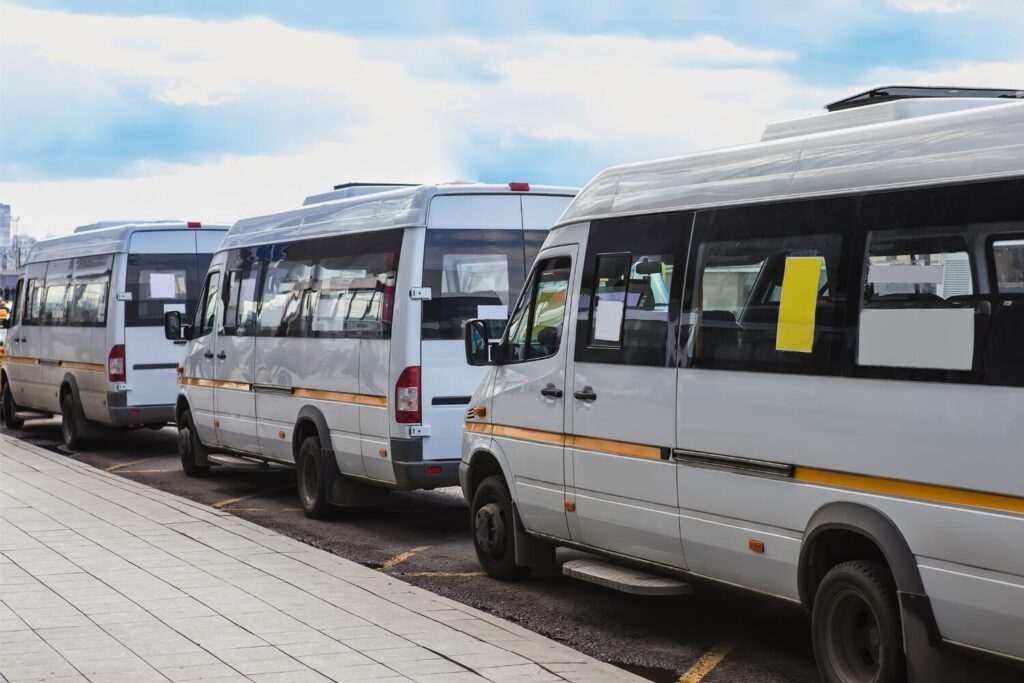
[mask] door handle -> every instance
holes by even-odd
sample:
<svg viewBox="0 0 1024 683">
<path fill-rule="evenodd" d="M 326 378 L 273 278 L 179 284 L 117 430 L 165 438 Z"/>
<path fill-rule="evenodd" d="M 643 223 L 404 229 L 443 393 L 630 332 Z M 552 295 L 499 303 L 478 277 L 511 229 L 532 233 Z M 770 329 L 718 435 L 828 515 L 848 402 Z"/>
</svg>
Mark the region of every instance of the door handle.
<svg viewBox="0 0 1024 683">
<path fill-rule="evenodd" d="M 205 359 L 212 359 L 213 357 L 213 352 L 208 350 L 203 354 Z"/>
<path fill-rule="evenodd" d="M 586 401 L 596 401 L 597 396 L 592 387 L 588 385 L 583 387 L 583 389 L 573 393 L 575 399 Z"/>
<path fill-rule="evenodd" d="M 550 383 L 543 388 L 542 388 L 540 393 L 545 397 L 554 398 L 561 398 L 563 395 L 563 391 L 557 388 L 553 383 Z"/>
<path fill-rule="evenodd" d="M 222 350 L 222 351 L 218 352 L 217 354 L 217 358 L 221 360 L 223 360 L 227 358 L 227 356 L 226 352 Z"/>
</svg>

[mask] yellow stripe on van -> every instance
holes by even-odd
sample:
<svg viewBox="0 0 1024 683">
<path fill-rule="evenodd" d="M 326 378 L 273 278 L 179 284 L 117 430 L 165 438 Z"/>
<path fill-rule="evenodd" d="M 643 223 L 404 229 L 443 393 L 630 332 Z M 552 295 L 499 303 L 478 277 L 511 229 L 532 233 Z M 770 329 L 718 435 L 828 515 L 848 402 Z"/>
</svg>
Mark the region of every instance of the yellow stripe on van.
<svg viewBox="0 0 1024 683">
<path fill-rule="evenodd" d="M 325 400 L 346 402 L 377 406 L 387 406 L 387 397 L 383 396 L 321 390 L 296 388 L 292 390 L 292 395 L 309 398 Z"/>
<path fill-rule="evenodd" d="M 61 361 L 60 364 L 61 367 L 91 371 L 102 372 L 106 370 L 106 367 L 102 364 L 87 363 L 71 361 Z"/>
<path fill-rule="evenodd" d="M 815 320 L 819 282 L 824 262 L 823 257 L 786 257 L 777 328 L 776 350 L 782 351 L 811 352 L 814 338 Z"/>
<path fill-rule="evenodd" d="M 495 436 L 575 448 L 583 450 L 650 459 L 661 459 L 662 451 L 659 447 L 605 439 L 571 435 L 519 427 L 473 422 L 465 422 L 465 430 L 470 432 L 488 434 Z"/>
<path fill-rule="evenodd" d="M 209 388 L 217 388 L 244 391 L 250 391 L 252 386 L 246 383 L 190 377 L 178 377 L 178 383 L 180 384 L 204 387 Z"/>
<path fill-rule="evenodd" d="M 901 497 L 920 499 L 933 502 L 954 504 L 1024 513 L 1024 498 L 951 487 L 870 476 L 845 473 L 797 466 L 794 471 L 794 479 L 800 481 Z"/>
<path fill-rule="evenodd" d="M 24 357 L 8 356 L 4 356 L 4 362 L 7 363 L 26 364 L 33 365 L 38 365 L 40 359 L 36 358 Z"/>
</svg>

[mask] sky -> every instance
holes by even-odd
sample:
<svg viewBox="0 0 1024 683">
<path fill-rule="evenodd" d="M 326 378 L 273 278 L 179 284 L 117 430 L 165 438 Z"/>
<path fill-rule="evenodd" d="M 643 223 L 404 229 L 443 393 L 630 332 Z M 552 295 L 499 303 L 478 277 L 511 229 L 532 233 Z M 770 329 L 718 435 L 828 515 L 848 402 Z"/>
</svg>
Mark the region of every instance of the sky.
<svg viewBox="0 0 1024 683">
<path fill-rule="evenodd" d="M 912 84 L 1024 88 L 1024 0 L 564 0 L 560 2 L 456 0 L 248 0 L 0 0 L 0 202 L 11 204 L 21 232 L 39 236 L 66 234 L 75 226 L 107 219 L 173 219 L 223 222 L 295 206 L 305 197 L 344 182 L 522 181 L 581 186 L 606 166 L 757 141 L 767 123 L 822 112 L 824 104 L 875 86 Z"/>
</svg>

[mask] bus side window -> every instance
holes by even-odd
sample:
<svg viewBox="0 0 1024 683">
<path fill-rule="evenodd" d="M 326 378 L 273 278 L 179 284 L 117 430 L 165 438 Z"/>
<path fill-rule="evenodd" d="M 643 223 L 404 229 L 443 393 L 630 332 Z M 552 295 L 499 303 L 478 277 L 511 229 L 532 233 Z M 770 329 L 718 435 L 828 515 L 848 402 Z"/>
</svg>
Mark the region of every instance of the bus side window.
<svg viewBox="0 0 1024 683">
<path fill-rule="evenodd" d="M 993 264 L 997 294 L 994 301 L 990 327 L 983 354 L 983 365 L 986 384 L 1024 387 L 1024 296 L 1024 235 L 992 240 L 990 257 Z"/>
<path fill-rule="evenodd" d="M 24 278 L 19 278 L 15 289 L 15 293 L 12 308 L 10 314 L 10 326 L 12 327 L 20 323 L 23 318 L 23 314 L 22 310 L 25 297 L 25 282 Z"/>
<path fill-rule="evenodd" d="M 968 243 L 963 235 L 951 230 L 875 230 L 868 233 L 868 239 L 858 335 L 857 365 L 866 366 L 969 372 L 974 368 L 976 332 L 987 326 L 990 310 L 989 301 L 979 302 L 975 295 L 976 288 Z"/>
</svg>

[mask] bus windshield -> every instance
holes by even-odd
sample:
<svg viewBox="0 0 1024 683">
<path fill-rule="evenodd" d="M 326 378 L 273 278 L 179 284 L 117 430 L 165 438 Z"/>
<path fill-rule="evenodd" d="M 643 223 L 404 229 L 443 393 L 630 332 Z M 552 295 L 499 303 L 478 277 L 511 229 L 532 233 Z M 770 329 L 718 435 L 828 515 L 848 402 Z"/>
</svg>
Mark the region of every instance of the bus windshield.
<svg viewBox="0 0 1024 683">
<path fill-rule="evenodd" d="M 422 339 L 461 339 L 466 320 L 478 318 L 488 321 L 490 334 L 495 337 L 500 335 L 507 319 L 510 297 L 515 297 L 521 289 L 527 268 L 525 231 L 505 229 L 482 230 L 446 229 L 428 229 L 426 234 L 423 285 L 431 289 L 431 300 L 423 302 Z"/>
</svg>

